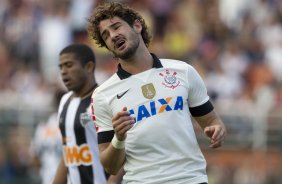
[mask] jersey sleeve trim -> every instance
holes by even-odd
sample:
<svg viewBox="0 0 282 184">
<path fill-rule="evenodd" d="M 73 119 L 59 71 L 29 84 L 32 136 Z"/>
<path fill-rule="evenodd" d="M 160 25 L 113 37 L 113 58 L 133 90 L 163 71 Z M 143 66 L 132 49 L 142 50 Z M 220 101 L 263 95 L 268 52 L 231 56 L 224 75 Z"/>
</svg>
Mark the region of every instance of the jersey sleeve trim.
<svg viewBox="0 0 282 184">
<path fill-rule="evenodd" d="M 114 132 L 115 131 L 111 130 L 110 131 L 98 132 L 98 144 L 106 143 L 111 142 L 111 141 L 114 136 Z"/>
<path fill-rule="evenodd" d="M 207 102 L 199 106 L 195 107 L 193 107 L 189 108 L 190 112 L 191 113 L 193 117 L 198 117 L 203 116 L 211 112 L 214 108 L 211 102 L 209 101 L 207 101 Z"/>
</svg>

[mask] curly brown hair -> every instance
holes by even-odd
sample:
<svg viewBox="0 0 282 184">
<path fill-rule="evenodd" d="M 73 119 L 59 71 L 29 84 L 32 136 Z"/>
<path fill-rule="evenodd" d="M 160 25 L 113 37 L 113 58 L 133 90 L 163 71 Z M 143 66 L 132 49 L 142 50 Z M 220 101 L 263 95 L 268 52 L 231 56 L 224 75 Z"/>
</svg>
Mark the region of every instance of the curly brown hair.
<svg viewBox="0 0 282 184">
<path fill-rule="evenodd" d="M 151 38 L 151 37 L 148 31 L 147 25 L 146 25 L 145 21 L 139 13 L 126 5 L 120 3 L 114 2 L 110 2 L 112 3 L 108 3 L 102 4 L 95 8 L 95 9 L 93 13 L 88 20 L 87 30 L 90 37 L 93 38 L 100 47 L 107 47 L 105 43 L 100 34 L 99 26 L 100 22 L 106 19 L 110 19 L 115 17 L 115 16 L 120 18 L 127 22 L 132 28 L 135 20 L 139 20 L 141 22 L 142 28 L 141 34 L 145 44 L 148 48 Z"/>
</svg>

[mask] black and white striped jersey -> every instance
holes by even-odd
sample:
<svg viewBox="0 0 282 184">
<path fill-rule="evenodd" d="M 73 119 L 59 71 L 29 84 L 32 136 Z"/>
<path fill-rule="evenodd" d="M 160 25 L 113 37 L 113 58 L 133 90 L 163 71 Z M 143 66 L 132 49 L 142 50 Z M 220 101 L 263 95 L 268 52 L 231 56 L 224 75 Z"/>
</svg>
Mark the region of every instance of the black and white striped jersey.
<svg viewBox="0 0 282 184">
<path fill-rule="evenodd" d="M 61 132 L 63 140 L 63 155 L 65 164 L 68 168 L 68 183 L 75 184 L 102 184 L 106 183 L 106 179 L 104 170 L 100 162 L 99 157 L 99 152 L 97 142 L 97 136 L 95 127 L 93 122 L 91 119 L 90 102 L 91 104 L 91 94 L 84 98 L 74 97 L 72 92 L 67 92 L 62 98 L 60 102 L 59 109 L 59 125 Z"/>
</svg>

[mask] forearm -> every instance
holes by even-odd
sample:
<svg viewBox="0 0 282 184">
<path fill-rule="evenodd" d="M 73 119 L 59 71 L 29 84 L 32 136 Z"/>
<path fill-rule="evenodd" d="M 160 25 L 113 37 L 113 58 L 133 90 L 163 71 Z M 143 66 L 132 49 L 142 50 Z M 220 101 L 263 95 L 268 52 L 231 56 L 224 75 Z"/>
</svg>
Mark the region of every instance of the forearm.
<svg viewBox="0 0 282 184">
<path fill-rule="evenodd" d="M 62 158 L 58 166 L 55 177 L 53 183 L 54 184 L 66 184 L 67 182 L 67 176 L 68 170 L 64 163 L 64 159 Z"/>
<path fill-rule="evenodd" d="M 226 130 L 225 126 L 220 118 L 216 113 L 217 112 L 213 111 L 201 117 L 195 117 L 196 120 L 200 126 L 201 126 L 204 131 L 205 135 L 210 138 L 210 146 L 211 148 L 215 148 L 219 147 L 223 144 L 226 134 Z"/>
<path fill-rule="evenodd" d="M 125 173 L 123 168 L 121 168 L 116 175 L 110 175 L 110 176 L 107 181 L 107 184 L 121 184 L 123 177 L 123 176 Z"/>
<path fill-rule="evenodd" d="M 116 175 L 123 165 L 125 160 L 125 149 L 115 149 L 111 143 L 102 143 L 104 144 L 99 144 L 100 154 L 100 159 L 102 164 L 105 169 L 109 174 Z"/>
<path fill-rule="evenodd" d="M 123 107 L 122 111 L 118 112 L 112 119 L 112 123 L 114 134 L 113 138 L 112 138 L 111 142 L 101 143 L 99 145 L 100 158 L 101 162 L 104 167 L 104 168 L 109 174 L 116 175 L 118 172 L 122 167 L 125 161 L 125 147 L 126 133 L 129 129 L 133 127 L 134 123 L 134 118 L 130 116 L 130 112 L 128 110 L 127 112 L 127 107 Z M 103 139 L 103 135 L 100 133 L 98 133 L 98 140 L 100 136 L 100 138 Z"/>
<path fill-rule="evenodd" d="M 211 112 L 206 115 L 199 117 L 194 117 L 194 118 L 201 127 L 204 130 L 206 127 L 214 125 L 218 125 L 224 127 L 225 127 L 221 119 L 217 114 L 215 111 L 213 111 Z"/>
</svg>

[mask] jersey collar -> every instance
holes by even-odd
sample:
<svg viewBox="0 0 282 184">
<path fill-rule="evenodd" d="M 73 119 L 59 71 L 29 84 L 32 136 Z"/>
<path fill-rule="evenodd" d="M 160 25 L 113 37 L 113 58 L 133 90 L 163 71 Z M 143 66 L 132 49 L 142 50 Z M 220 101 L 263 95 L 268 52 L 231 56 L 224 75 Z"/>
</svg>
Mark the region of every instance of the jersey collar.
<svg viewBox="0 0 282 184">
<path fill-rule="evenodd" d="M 116 72 L 120 79 L 122 80 L 127 78 L 131 76 L 131 75 L 133 75 L 128 72 L 122 69 L 121 65 L 119 64 L 118 63 L 118 68 L 117 72 Z M 151 54 L 153 58 L 153 68 L 161 68 L 163 67 L 160 60 L 159 59 L 155 54 L 151 53 Z"/>
</svg>

